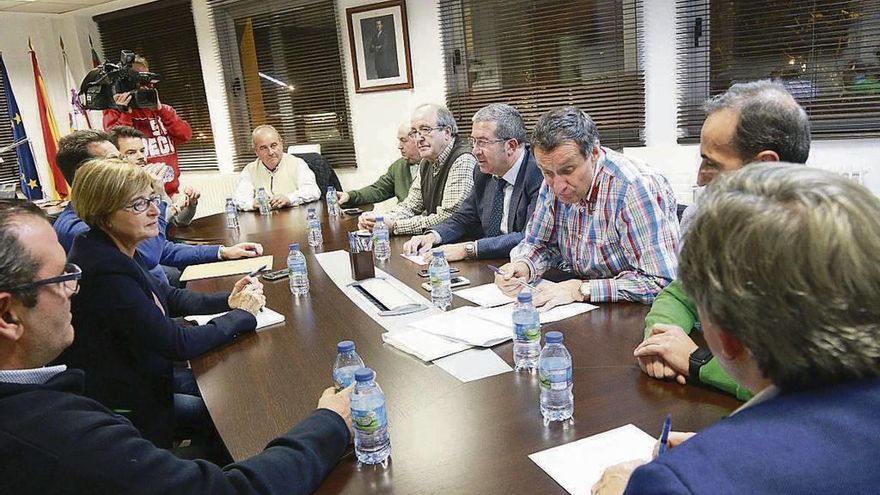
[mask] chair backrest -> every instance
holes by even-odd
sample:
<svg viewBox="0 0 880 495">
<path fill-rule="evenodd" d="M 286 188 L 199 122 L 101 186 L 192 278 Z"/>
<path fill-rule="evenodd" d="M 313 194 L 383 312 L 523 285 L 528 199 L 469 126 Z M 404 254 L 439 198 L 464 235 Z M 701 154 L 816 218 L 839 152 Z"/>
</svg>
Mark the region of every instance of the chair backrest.
<svg viewBox="0 0 880 495">
<path fill-rule="evenodd" d="M 677 216 L 680 224 L 684 211 L 687 209 L 688 205 L 682 204 L 677 204 Z"/>
<path fill-rule="evenodd" d="M 338 178 L 327 159 L 317 153 L 293 153 L 293 155 L 298 157 L 306 162 L 315 175 L 317 183 L 321 191 L 322 197 L 326 194 L 327 188 L 332 185 L 338 192 L 343 190 L 340 182 Z"/>
<path fill-rule="evenodd" d="M 300 155 L 298 154 L 312 153 L 321 154 L 321 144 L 300 144 L 298 145 L 292 145 L 288 147 L 287 154 L 294 154 Z"/>
</svg>

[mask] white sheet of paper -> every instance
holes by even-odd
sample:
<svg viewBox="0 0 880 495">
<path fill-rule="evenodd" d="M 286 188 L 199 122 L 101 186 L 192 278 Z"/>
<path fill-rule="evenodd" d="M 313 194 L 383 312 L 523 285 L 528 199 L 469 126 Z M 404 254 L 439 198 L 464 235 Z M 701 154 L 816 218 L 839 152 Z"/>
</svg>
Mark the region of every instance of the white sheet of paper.
<svg viewBox="0 0 880 495">
<path fill-rule="evenodd" d="M 389 309 L 397 308 L 408 304 L 412 304 L 417 302 L 406 294 L 399 290 L 390 282 L 386 279 L 372 278 L 361 281 L 360 285 Z"/>
<path fill-rule="evenodd" d="M 547 312 L 540 313 L 540 323 L 545 324 L 555 322 L 583 313 L 599 308 L 597 306 L 586 303 L 571 303 L 569 304 L 555 307 Z M 512 325 L 512 317 L 514 308 L 514 304 L 510 304 L 503 306 L 498 306 L 490 308 L 483 308 L 479 311 L 473 312 L 474 316 L 504 325 Z"/>
<path fill-rule="evenodd" d="M 636 459 L 650 460 L 656 440 L 642 430 L 631 424 L 627 425 L 559 446 L 529 455 L 529 458 L 539 466 L 569 493 L 573 495 L 589 494 L 593 485 L 598 481 L 606 468 L 615 464 Z"/>
<path fill-rule="evenodd" d="M 400 255 L 404 258 L 410 261 L 419 265 L 424 266 L 429 265 L 422 255 L 418 254 L 412 255 L 408 255 L 401 253 Z"/>
<path fill-rule="evenodd" d="M 411 326 L 432 334 L 476 346 L 490 347 L 506 341 L 512 339 L 512 328 L 510 323 L 505 325 L 486 319 L 477 318 L 476 314 L 481 308 L 467 306 L 430 316 L 412 323 Z"/>
<path fill-rule="evenodd" d="M 515 301 L 515 298 L 504 295 L 498 286 L 492 283 L 482 285 L 456 291 L 455 294 L 482 307 L 493 307 L 508 304 Z M 539 287 L 545 285 L 553 283 L 546 280 L 541 280 L 538 285 Z"/>
<path fill-rule="evenodd" d="M 416 328 L 411 329 L 382 333 L 383 341 L 426 362 L 428 362 L 469 349 L 470 345 L 450 340 L 443 337 L 428 333 Z"/>
<path fill-rule="evenodd" d="M 508 372 L 513 370 L 507 363 L 491 350 L 487 349 L 471 349 L 436 360 L 434 364 L 464 382 L 468 382 Z"/>
<path fill-rule="evenodd" d="M 257 321 L 257 325 L 256 330 L 259 331 L 269 326 L 284 322 L 285 318 L 284 315 L 277 312 L 266 307 L 264 307 L 262 311 L 258 313 L 256 317 Z M 226 312 L 209 315 L 192 315 L 184 317 L 185 320 L 190 321 L 198 325 L 204 325 L 211 320 L 215 318 L 226 314 Z"/>
</svg>

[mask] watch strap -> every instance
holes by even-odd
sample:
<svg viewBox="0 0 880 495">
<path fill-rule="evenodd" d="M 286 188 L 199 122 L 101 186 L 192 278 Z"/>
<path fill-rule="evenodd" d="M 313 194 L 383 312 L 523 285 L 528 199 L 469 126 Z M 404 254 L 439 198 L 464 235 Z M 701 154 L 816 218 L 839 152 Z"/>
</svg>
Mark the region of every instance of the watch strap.
<svg viewBox="0 0 880 495">
<path fill-rule="evenodd" d="M 701 368 L 713 358 L 713 355 L 709 349 L 702 347 L 698 347 L 689 357 L 689 367 L 688 378 L 695 381 L 699 381 L 699 373 Z"/>
</svg>

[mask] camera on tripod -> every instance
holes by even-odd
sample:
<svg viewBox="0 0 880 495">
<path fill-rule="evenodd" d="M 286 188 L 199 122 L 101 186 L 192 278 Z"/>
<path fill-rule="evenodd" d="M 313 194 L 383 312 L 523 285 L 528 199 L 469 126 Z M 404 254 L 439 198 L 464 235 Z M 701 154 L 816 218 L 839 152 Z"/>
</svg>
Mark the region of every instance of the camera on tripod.
<svg viewBox="0 0 880 495">
<path fill-rule="evenodd" d="M 91 110 L 119 109 L 114 100 L 114 95 L 129 92 L 132 97 L 127 107 L 134 108 L 158 108 L 158 92 L 152 88 L 143 88 L 142 85 L 151 85 L 161 81 L 161 75 L 150 72 L 139 72 L 131 67 L 135 60 L 135 55 L 133 51 L 122 50 L 119 64 L 106 62 L 91 70 L 82 81 L 78 96 L 81 104 L 84 108 Z"/>
</svg>

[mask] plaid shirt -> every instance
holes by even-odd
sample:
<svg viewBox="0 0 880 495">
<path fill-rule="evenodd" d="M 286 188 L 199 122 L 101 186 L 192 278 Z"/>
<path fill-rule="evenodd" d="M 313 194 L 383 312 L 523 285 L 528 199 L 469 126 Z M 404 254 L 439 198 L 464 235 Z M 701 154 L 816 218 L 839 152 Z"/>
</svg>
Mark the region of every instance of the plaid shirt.
<svg viewBox="0 0 880 495">
<path fill-rule="evenodd" d="M 524 261 L 529 266 L 533 280 L 553 266 L 573 272 L 590 283 L 590 301 L 613 301 L 624 300 L 651 303 L 658 292 L 676 277 L 679 232 L 673 190 L 664 176 L 642 163 L 635 162 L 621 154 L 603 147 L 588 195 L 577 204 L 567 205 L 558 200 L 545 183 L 541 187 L 535 212 L 526 228 L 524 240 L 511 251 L 511 261 Z"/>
<path fill-rule="evenodd" d="M 396 206 L 386 215 L 395 219 L 394 234 L 401 235 L 407 234 L 411 235 L 419 234 L 451 217 L 459 208 L 470 193 L 474 182 L 473 177 L 476 160 L 472 154 L 468 153 L 461 155 L 451 166 L 444 189 L 442 202 L 433 214 L 426 214 L 422 194 L 420 173 L 415 175 L 407 198 Z M 454 145 L 454 140 L 439 155 L 437 161 L 431 164 L 432 173 L 436 176 L 440 171 L 451 153 Z"/>
</svg>

